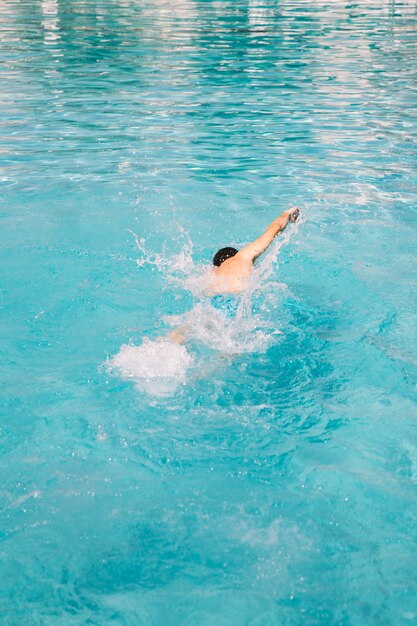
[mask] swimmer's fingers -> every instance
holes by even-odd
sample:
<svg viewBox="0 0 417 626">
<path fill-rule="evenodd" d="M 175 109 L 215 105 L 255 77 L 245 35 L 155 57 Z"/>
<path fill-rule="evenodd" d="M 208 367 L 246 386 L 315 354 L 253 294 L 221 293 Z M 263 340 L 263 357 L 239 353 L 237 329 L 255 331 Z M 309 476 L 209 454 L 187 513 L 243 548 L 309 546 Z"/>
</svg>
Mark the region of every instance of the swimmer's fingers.
<svg viewBox="0 0 417 626">
<path fill-rule="evenodd" d="M 293 223 L 296 222 L 300 214 L 300 209 L 297 207 L 293 207 L 288 211 L 289 217 L 289 221 Z"/>
</svg>

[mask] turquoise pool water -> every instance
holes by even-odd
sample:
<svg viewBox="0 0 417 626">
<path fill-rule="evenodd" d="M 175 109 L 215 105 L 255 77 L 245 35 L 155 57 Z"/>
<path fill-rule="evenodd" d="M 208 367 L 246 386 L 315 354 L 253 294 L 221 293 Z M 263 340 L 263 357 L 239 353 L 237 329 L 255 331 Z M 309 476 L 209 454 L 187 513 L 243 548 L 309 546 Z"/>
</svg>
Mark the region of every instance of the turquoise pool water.
<svg viewBox="0 0 417 626">
<path fill-rule="evenodd" d="M 397 625 L 417 623 L 416 206 L 416 5 L 414 1 L 327 2 L 235 0 L 3 0 L 0 5 L 2 85 L 0 96 L 1 241 L 0 622 L 6 626 L 166 626 Z M 218 247 L 248 243 L 282 210 L 293 204 L 303 207 L 302 218 L 262 262 L 255 286 L 233 319 L 226 319 L 201 297 L 199 276 Z M 176 351 L 156 339 L 184 320 L 194 328 L 191 342 Z"/>
</svg>

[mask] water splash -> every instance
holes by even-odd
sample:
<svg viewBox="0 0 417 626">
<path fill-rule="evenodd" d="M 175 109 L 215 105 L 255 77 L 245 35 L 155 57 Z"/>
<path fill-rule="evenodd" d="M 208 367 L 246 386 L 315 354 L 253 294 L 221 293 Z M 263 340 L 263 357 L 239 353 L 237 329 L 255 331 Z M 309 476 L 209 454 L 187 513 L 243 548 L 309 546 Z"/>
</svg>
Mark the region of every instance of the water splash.
<svg viewBox="0 0 417 626">
<path fill-rule="evenodd" d="M 159 338 L 154 341 L 144 338 L 141 345 L 126 344 L 122 345 L 118 353 L 108 361 L 108 368 L 119 372 L 123 380 L 131 380 L 135 382 L 136 387 L 140 390 L 156 396 L 162 396 L 171 394 L 182 384 L 186 382 L 186 374 L 192 363 L 193 359 L 185 347 L 174 342 L 167 338 Z"/>
<path fill-rule="evenodd" d="M 175 283 L 182 287 L 184 280 L 191 279 L 195 276 L 196 270 L 196 266 L 193 261 L 192 255 L 193 249 L 193 243 L 187 231 L 179 224 L 177 224 L 178 231 L 175 240 L 180 249 L 179 252 L 171 256 L 167 255 L 165 243 L 163 244 L 161 253 L 157 253 L 146 248 L 146 243 L 143 238 L 139 238 L 137 234 L 129 229 L 129 231 L 132 235 L 140 255 L 136 262 L 137 267 L 140 268 L 147 265 L 156 267 L 168 283 Z"/>
<path fill-rule="evenodd" d="M 176 316 L 167 316 L 164 320 L 167 324 L 175 328 L 184 328 L 187 338 L 191 343 L 200 344 L 219 353 L 227 355 L 235 355 L 244 353 L 265 351 L 271 340 L 271 336 L 267 329 L 267 323 L 258 315 L 245 316 L 243 308 L 243 300 L 239 305 L 236 314 L 233 318 L 229 318 L 221 311 L 216 309 L 207 302 L 198 303 L 189 312 Z"/>
<path fill-rule="evenodd" d="M 167 282 L 176 287 L 192 294 L 197 303 L 189 310 L 180 315 L 167 316 L 162 320 L 170 327 L 183 329 L 185 338 L 197 353 L 200 345 L 215 353 L 232 356 L 244 353 L 265 352 L 275 336 L 281 333 L 280 329 L 272 328 L 267 317 L 253 311 L 253 302 L 264 304 L 258 309 L 267 313 L 271 292 L 283 291 L 287 288 L 284 284 L 269 280 L 276 267 L 281 248 L 286 245 L 299 228 L 300 220 L 276 239 L 256 266 L 253 276 L 245 292 L 236 296 L 237 304 L 234 316 L 213 307 L 207 294 L 210 282 L 210 266 L 195 264 L 192 257 L 193 244 L 187 231 L 178 224 L 177 240 L 181 251 L 171 256 L 167 255 L 165 245 L 160 253 L 147 250 L 144 240 L 131 231 L 140 255 L 136 262 L 138 267 L 155 266 Z M 109 362 L 109 367 L 118 371 L 124 379 L 132 379 L 139 389 L 155 395 L 164 395 L 174 392 L 178 386 L 186 382 L 188 373 L 197 359 L 182 345 L 178 345 L 167 337 L 161 337 L 154 341 L 144 338 L 141 345 L 123 344 L 119 352 Z"/>
</svg>

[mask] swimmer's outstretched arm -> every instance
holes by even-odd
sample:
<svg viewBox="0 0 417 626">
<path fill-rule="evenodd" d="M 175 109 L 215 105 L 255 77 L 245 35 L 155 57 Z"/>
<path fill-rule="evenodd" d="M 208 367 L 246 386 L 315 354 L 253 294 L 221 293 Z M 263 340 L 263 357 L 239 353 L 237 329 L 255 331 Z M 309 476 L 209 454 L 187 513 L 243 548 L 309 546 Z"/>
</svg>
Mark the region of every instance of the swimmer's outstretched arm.
<svg viewBox="0 0 417 626">
<path fill-rule="evenodd" d="M 272 222 L 261 236 L 238 252 L 235 256 L 247 260 L 253 261 L 263 253 L 269 246 L 277 235 L 283 231 L 287 225 L 289 221 L 294 222 L 298 219 L 300 209 L 295 207 L 283 212 L 277 219 Z"/>
</svg>

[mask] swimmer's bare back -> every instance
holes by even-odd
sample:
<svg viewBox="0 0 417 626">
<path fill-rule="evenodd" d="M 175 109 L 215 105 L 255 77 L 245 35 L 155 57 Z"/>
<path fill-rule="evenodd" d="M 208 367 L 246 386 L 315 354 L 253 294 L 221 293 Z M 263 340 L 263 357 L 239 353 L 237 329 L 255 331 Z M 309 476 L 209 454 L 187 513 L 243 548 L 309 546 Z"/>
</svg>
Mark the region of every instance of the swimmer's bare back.
<svg viewBox="0 0 417 626">
<path fill-rule="evenodd" d="M 211 271 L 210 284 L 210 291 L 212 294 L 217 293 L 238 293 L 245 290 L 252 274 L 254 261 L 268 248 L 277 235 L 279 235 L 286 227 L 289 222 L 295 222 L 298 218 L 300 212 L 299 208 L 294 207 L 284 212 L 276 219 L 272 222 L 261 236 L 229 258 L 224 261 L 217 267 L 213 267 Z"/>
</svg>

